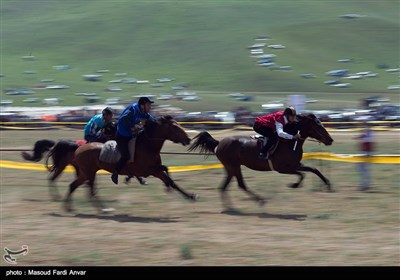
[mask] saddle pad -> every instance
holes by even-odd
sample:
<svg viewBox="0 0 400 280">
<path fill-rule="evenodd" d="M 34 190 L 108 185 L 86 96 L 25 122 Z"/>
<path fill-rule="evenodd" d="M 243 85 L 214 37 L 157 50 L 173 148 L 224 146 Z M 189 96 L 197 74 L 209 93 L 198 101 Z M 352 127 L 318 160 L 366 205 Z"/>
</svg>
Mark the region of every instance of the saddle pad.
<svg viewBox="0 0 400 280">
<path fill-rule="evenodd" d="M 103 146 L 100 153 L 99 160 L 104 162 L 113 164 L 119 161 L 119 160 L 121 156 L 117 148 L 117 144 L 116 141 L 112 140 L 108 141 L 103 145 Z"/>
</svg>

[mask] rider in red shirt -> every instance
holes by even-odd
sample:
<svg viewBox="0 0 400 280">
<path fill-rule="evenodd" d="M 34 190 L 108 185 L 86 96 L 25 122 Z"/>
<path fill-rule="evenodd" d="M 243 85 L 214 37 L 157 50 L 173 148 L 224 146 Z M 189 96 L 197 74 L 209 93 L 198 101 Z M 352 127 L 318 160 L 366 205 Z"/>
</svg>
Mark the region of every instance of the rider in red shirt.
<svg viewBox="0 0 400 280">
<path fill-rule="evenodd" d="M 296 119 L 296 110 L 292 107 L 288 107 L 283 111 L 278 111 L 274 113 L 264 115 L 256 118 L 253 128 L 256 132 L 264 136 L 266 140 L 259 155 L 259 158 L 268 159 L 269 157 L 269 150 L 277 140 L 278 136 L 282 138 L 288 139 L 292 139 L 296 140 L 301 138 L 300 134 L 292 135 L 287 133 L 283 131 L 283 127 L 285 124 L 294 122 Z"/>
</svg>

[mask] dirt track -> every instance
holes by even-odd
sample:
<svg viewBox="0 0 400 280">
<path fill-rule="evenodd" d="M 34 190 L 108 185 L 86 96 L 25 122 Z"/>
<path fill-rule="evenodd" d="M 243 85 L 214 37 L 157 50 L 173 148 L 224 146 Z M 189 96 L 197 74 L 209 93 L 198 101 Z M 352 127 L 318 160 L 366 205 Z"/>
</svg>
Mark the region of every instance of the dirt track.
<svg viewBox="0 0 400 280">
<path fill-rule="evenodd" d="M 135 182 L 130 186 L 112 184 L 108 175 L 98 175 L 98 189 L 100 196 L 108 206 L 116 209 L 115 213 L 106 215 L 98 213 L 87 200 L 85 187 L 78 189 L 74 196 L 75 213 L 70 214 L 63 211 L 61 202 L 50 201 L 45 172 L 1 169 L 1 221 L 2 246 L 18 250 L 24 243 L 30 247 L 28 255 L 18 257 L 20 265 L 250 265 L 399 265 L 400 245 L 398 236 L 399 216 L 398 166 L 394 165 L 374 165 L 374 186 L 371 192 L 358 192 L 358 174 L 354 164 L 333 163 L 322 167 L 334 183 L 336 193 L 326 193 L 320 189 L 317 179 L 311 174 L 307 175 L 303 188 L 294 190 L 286 187 L 297 177 L 273 173 L 263 174 L 245 169 L 244 173 L 247 184 L 253 190 L 267 198 L 267 204 L 260 208 L 232 183 L 229 190 L 236 211 L 223 212 L 217 188 L 223 177 L 223 170 L 175 173 L 173 177 L 182 188 L 198 193 L 202 198 L 194 204 L 173 193 L 166 193 L 161 182 L 154 178 L 148 178 L 149 186 L 140 186 Z M 2 134 L 2 143 L 7 145 L 28 146 L 31 140 L 10 141 L 15 134 Z M 171 165 L 201 163 L 199 159 L 177 158 L 171 159 L 167 157 L 164 161 Z M 64 194 L 73 174 L 67 172 L 58 183 L 59 190 Z M 349 136 L 336 136 L 338 149 L 348 150 Z M 382 136 L 382 143 L 395 148 L 398 135 Z M 183 150 L 178 145 L 167 144 L 165 150 Z M 19 156 L 2 153 L 2 159 L 15 159 Z M 76 132 L 68 132 L 65 136 L 76 137 Z M 50 134 L 48 138 L 58 139 L 57 135 Z M 317 166 L 317 162 L 310 161 L 310 165 Z"/>
</svg>

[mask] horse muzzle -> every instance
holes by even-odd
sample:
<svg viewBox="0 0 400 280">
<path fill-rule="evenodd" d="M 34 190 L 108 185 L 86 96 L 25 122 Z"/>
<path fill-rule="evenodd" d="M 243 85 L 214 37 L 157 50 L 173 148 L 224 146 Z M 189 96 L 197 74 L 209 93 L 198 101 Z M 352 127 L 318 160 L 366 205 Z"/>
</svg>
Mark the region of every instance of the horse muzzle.
<svg viewBox="0 0 400 280">
<path fill-rule="evenodd" d="M 331 144 L 335 141 L 332 139 L 328 139 L 324 141 L 324 144 L 327 146 L 333 145 Z"/>
<path fill-rule="evenodd" d="M 189 145 L 191 143 L 191 139 L 189 138 L 185 140 L 182 144 L 185 146 Z"/>
</svg>

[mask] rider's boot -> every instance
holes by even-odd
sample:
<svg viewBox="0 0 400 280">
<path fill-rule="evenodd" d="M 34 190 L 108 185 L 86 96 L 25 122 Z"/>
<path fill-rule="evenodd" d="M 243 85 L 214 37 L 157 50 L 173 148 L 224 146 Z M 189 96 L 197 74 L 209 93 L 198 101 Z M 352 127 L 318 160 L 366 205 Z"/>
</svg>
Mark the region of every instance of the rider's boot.
<svg viewBox="0 0 400 280">
<path fill-rule="evenodd" d="M 111 180 L 112 180 L 114 184 L 118 184 L 118 173 L 120 173 L 116 170 L 112 173 Z"/>
<path fill-rule="evenodd" d="M 261 151 L 258 156 L 261 159 L 268 159 L 269 157 L 269 153 L 268 151 L 270 147 L 269 142 L 267 137 L 265 137 Z"/>
</svg>

